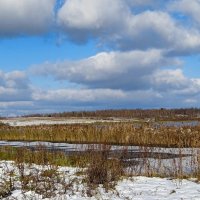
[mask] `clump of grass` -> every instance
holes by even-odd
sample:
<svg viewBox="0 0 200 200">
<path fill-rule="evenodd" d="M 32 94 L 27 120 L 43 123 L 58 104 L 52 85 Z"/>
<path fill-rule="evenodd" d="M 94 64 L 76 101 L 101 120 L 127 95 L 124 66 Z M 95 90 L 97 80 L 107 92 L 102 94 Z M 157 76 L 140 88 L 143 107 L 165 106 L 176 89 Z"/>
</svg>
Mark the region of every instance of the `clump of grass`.
<svg viewBox="0 0 200 200">
<path fill-rule="evenodd" d="M 6 168 L 2 169 L 2 172 L 0 180 L 0 198 L 3 199 L 1 198 L 6 198 L 12 194 L 12 190 L 13 192 L 15 189 L 15 184 L 14 186 L 15 178 L 15 174 L 13 169 L 9 169 L 9 168 L 5 162 L 5 167 Z"/>
<path fill-rule="evenodd" d="M 110 154 L 110 146 L 104 145 L 98 145 L 98 147 L 95 147 L 95 150 L 90 148 L 88 154 L 90 155 L 89 158 L 87 168 L 85 172 L 85 180 L 88 187 L 87 194 L 88 196 L 92 196 L 92 192 L 97 186 L 101 184 L 106 190 L 113 189 L 118 180 L 124 175 L 124 170 L 121 161 L 117 159 L 113 159 L 109 158 Z"/>
<path fill-rule="evenodd" d="M 0 198 L 2 199 L 7 197 L 11 195 L 13 190 L 15 189 L 11 186 L 9 181 L 5 181 L 1 183 L 0 186 Z"/>
</svg>

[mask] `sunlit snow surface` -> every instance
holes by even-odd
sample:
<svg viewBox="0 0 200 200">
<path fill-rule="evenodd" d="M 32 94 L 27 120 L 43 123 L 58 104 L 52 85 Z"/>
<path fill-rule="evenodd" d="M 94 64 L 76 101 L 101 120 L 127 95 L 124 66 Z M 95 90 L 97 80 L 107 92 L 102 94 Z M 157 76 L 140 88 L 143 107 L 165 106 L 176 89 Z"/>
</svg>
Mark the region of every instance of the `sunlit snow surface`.
<svg viewBox="0 0 200 200">
<path fill-rule="evenodd" d="M 78 200 L 91 200 L 96 199 L 111 200 L 125 200 L 129 199 L 142 200 L 159 200 L 163 199 L 174 200 L 178 200 L 182 199 L 187 200 L 200 200 L 200 184 L 195 182 L 195 180 L 184 180 L 161 178 L 150 178 L 142 176 L 135 177 L 131 178 L 125 178 L 117 183 L 115 190 L 110 191 L 106 192 L 100 184 L 94 197 L 87 197 L 86 193 L 82 192 L 87 189 L 87 186 L 81 182 L 82 177 L 77 175 L 78 181 L 73 184 L 75 184 L 74 188 L 77 188 L 73 191 L 69 191 L 65 194 L 60 195 L 58 190 L 55 198 L 46 198 L 44 199 L 61 200 L 67 199 Z M 31 191 L 22 192 L 20 184 L 16 178 L 15 188 L 12 192 L 9 197 L 3 198 L 5 200 L 9 200 L 14 199 L 18 200 L 29 199 L 35 199 L 39 200 L 43 197 Z M 76 176 L 75 173 L 80 169 L 68 167 L 59 167 L 57 171 L 62 172 L 66 180 Z M 16 174 L 18 174 L 16 166 L 12 162 L 0 161 L 0 170 L 1 178 L 3 178 L 2 175 L 5 170 L 14 170 Z M 42 167 L 35 165 L 33 167 L 41 171 Z M 29 168 L 26 172 L 28 172 Z"/>
<path fill-rule="evenodd" d="M 2 122 L 10 125 L 11 126 L 25 126 L 38 125 L 47 124 L 45 125 L 62 124 L 84 124 L 88 123 L 105 122 L 119 122 L 122 120 L 118 119 L 105 119 L 107 120 L 99 119 L 75 118 L 57 118 L 39 117 L 31 117 L 27 118 L 25 117 L 21 117 L 19 118 L 10 118 L 2 120 L 0 120 Z"/>
</svg>

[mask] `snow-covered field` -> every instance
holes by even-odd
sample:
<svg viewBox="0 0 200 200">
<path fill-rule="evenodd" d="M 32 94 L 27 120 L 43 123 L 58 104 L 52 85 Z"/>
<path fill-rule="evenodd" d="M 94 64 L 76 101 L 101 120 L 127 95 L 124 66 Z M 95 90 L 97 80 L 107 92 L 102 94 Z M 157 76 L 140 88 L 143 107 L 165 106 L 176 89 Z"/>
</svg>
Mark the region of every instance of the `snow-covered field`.
<svg viewBox="0 0 200 200">
<path fill-rule="evenodd" d="M 4 181 L 10 178 L 14 182 L 12 190 L 8 196 L 0 199 L 9 200 L 22 200 L 27 199 L 38 200 L 42 199 L 63 200 L 67 199 L 74 200 L 91 200 L 95 199 L 112 200 L 125 200 L 129 199 L 142 200 L 160 200 L 164 199 L 171 200 L 200 200 L 200 184 L 193 180 L 184 180 L 161 178 L 150 178 L 142 176 L 135 177 L 129 178 L 125 178 L 117 183 L 115 189 L 107 191 L 100 185 L 96 190 L 92 191 L 92 197 L 88 195 L 88 189 L 86 184 L 82 181 L 84 177 L 83 175 L 77 175 L 78 168 L 64 167 L 59 167 L 57 170 L 61 176 L 65 179 L 65 184 L 74 183 L 65 190 L 64 192 L 61 184 L 55 184 L 55 186 L 52 197 L 46 198 L 41 194 L 30 190 L 22 190 L 22 185 L 20 181 L 20 174 L 19 169 L 13 162 L 9 162 L 1 161 L 0 164 L 0 191 L 2 190 L 2 186 Z M 48 166 L 45 167 L 34 165 L 30 167 L 26 166 L 25 171 L 25 175 L 32 174 L 35 170 L 35 173 L 40 174 L 44 170 L 48 169 Z M 37 184 L 40 188 L 44 187 L 43 183 L 41 182 Z M 8 176 L 9 172 L 14 172 L 10 177 Z"/>
<path fill-rule="evenodd" d="M 0 122 L 2 122 L 10 125 L 11 126 L 25 126 L 36 125 L 47 124 L 51 125 L 56 124 L 83 124 L 88 123 L 105 122 L 119 122 L 122 120 L 120 119 L 105 119 L 107 120 L 101 119 L 77 118 L 57 118 L 39 117 L 26 117 L 28 118 L 22 117 L 18 117 L 20 118 L 10 118 L 2 120 L 0 120 Z"/>
</svg>

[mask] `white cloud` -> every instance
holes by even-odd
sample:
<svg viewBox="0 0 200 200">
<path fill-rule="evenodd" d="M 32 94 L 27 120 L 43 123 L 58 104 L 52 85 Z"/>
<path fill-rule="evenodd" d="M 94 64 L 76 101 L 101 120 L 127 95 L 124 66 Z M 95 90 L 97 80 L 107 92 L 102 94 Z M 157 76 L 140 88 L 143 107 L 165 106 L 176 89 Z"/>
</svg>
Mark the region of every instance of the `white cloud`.
<svg viewBox="0 0 200 200">
<path fill-rule="evenodd" d="M 196 51 L 200 51 L 200 34 L 196 30 L 183 28 L 178 24 L 173 19 L 168 13 L 157 11 L 145 11 L 129 19 L 128 24 L 127 30 L 125 31 L 124 35 L 118 43 L 119 47 L 123 49 L 129 49 L 136 48 L 140 49 L 153 48 L 161 48 L 167 51 L 179 54 L 187 53 L 191 53 Z"/>
<path fill-rule="evenodd" d="M 128 4 L 135 7 L 136 6 L 148 6 L 154 4 L 155 4 L 161 0 L 141 0 L 143 1 L 139 0 L 125 0 Z"/>
<path fill-rule="evenodd" d="M 123 0 L 127 2 L 129 6 L 133 6 L 132 7 L 140 10 L 143 9 L 158 9 L 165 8 L 168 4 L 170 1 L 174 1 L 172 0 Z"/>
<path fill-rule="evenodd" d="M 162 99 L 162 95 L 159 93 L 150 89 L 146 90 L 127 91 L 112 89 L 58 89 L 56 90 L 51 90 L 43 91 L 45 90 L 40 90 L 35 91 L 33 97 L 34 97 L 35 107 L 41 107 L 41 110 L 43 110 L 42 106 L 46 107 L 47 104 L 49 108 L 55 107 L 58 109 L 65 107 L 71 107 L 76 110 L 82 108 L 82 107 L 86 110 L 91 108 L 95 109 L 99 108 L 99 107 L 103 109 L 108 108 L 120 108 L 131 107 L 136 108 L 138 105 L 147 107 L 153 104 L 156 105 L 156 102 L 160 102 L 160 99 Z"/>
<path fill-rule="evenodd" d="M 62 30 L 62 34 L 76 43 L 82 43 L 92 40 L 95 44 L 105 45 L 107 51 L 100 52 L 93 56 L 79 60 L 72 61 L 48 62 L 34 66 L 32 70 L 36 76 L 41 75 L 39 82 L 32 77 L 33 83 L 30 82 L 26 74 L 20 71 L 6 72 L 0 71 L 0 114 L 8 112 L 12 113 L 17 112 L 21 114 L 29 112 L 51 112 L 67 110 L 90 109 L 102 108 L 151 107 L 180 107 L 186 105 L 199 105 L 200 95 L 200 79 L 188 78 L 180 67 L 182 56 L 200 53 L 200 33 L 198 27 L 193 25 L 200 24 L 200 0 L 170 0 L 166 1 L 162 0 L 67 0 L 56 14 L 54 9 L 55 0 L 0 0 L 0 37 L 7 37 L 19 35 L 27 35 L 40 34 L 50 30 L 52 24 L 55 32 Z M 179 17 L 174 15 L 177 11 L 186 16 L 190 16 L 194 23 L 184 24 Z M 49 75 L 51 78 L 45 81 L 49 83 L 45 85 L 42 79 Z M 52 76 L 57 81 L 62 81 L 59 85 L 51 80 Z M 171 11 L 164 8 L 169 2 Z M 32 84 L 37 81 L 37 87 Z"/>
<path fill-rule="evenodd" d="M 79 89 L 72 88 L 70 89 L 58 89 L 43 91 L 45 90 L 38 90 L 34 91 L 33 97 L 38 106 L 45 105 L 60 107 L 64 107 L 67 105 L 77 109 L 83 106 L 87 109 L 92 107 L 97 109 L 99 105 L 108 108 L 124 108 L 128 106 L 133 108 L 142 107 L 184 107 L 186 104 L 192 106 L 198 105 L 196 99 L 200 99 L 199 95 L 200 91 L 200 79 L 193 79 L 185 76 L 182 69 L 178 68 L 179 64 L 179 60 L 165 57 L 162 51 L 152 49 L 147 51 L 113 52 L 108 53 L 104 52 L 98 54 L 92 57 L 78 61 L 68 61 L 57 63 L 48 63 L 33 67 L 32 69 L 36 75 L 50 75 L 56 78 L 56 80 L 62 80 L 71 81 L 81 85 Z M 171 66 L 170 69 L 166 66 Z M 172 68 L 173 65 L 177 67 Z"/>
<path fill-rule="evenodd" d="M 200 51 L 200 33 L 195 29 L 189 29 L 183 26 L 167 12 L 156 10 L 153 11 L 145 10 L 136 14 L 132 12 L 130 4 L 138 3 L 131 2 L 127 3 L 127 1 L 119 0 L 67 0 L 58 13 L 58 22 L 60 26 L 68 36 L 70 38 L 76 42 L 84 42 L 94 37 L 98 39 L 102 43 L 107 45 L 111 48 L 115 49 L 115 48 L 123 50 L 144 49 L 155 48 L 164 49 L 172 54 L 188 54 Z"/>
<path fill-rule="evenodd" d="M 33 93 L 33 99 L 37 101 L 41 101 L 58 102 L 63 102 L 73 104 L 78 102 L 79 104 L 81 103 L 88 102 L 86 103 L 95 102 L 95 103 L 102 102 L 107 102 L 111 100 L 111 101 L 125 98 L 126 97 L 123 91 L 119 90 L 105 89 L 58 89 L 56 90 L 52 90 L 44 91 L 42 90 L 38 91 L 38 90 Z"/>
<path fill-rule="evenodd" d="M 15 113 L 15 115 L 21 114 L 51 112 L 57 112 L 67 110 L 79 110 L 114 108 L 148 108 L 171 107 L 181 107 L 186 105 L 193 106 L 199 105 L 197 99 L 200 99 L 199 92 L 200 94 L 200 79 L 190 79 L 184 76 L 183 72 L 179 69 L 159 69 L 150 73 L 149 72 L 148 87 L 144 88 L 140 87 L 137 89 L 123 90 L 125 89 L 99 88 L 68 88 L 46 89 L 37 88 L 31 89 L 24 73 L 22 72 L 13 72 L 5 73 L 1 72 L 0 100 L 0 115 L 5 115 L 8 113 Z M 10 84 L 9 81 L 13 82 L 14 79 L 15 84 Z M 23 80 L 29 85 L 22 84 Z M 142 82 L 137 83 L 142 85 Z"/>
<path fill-rule="evenodd" d="M 9 101 L 21 101 L 30 100 L 31 96 L 31 92 L 29 80 L 28 79 L 24 72 L 18 71 L 14 71 L 6 73 L 5 73 L 2 71 L 0 71 L 0 102 Z"/>
<path fill-rule="evenodd" d="M 200 27 L 200 1 L 198 0 L 177 0 L 175 1 L 171 1 L 173 2 L 169 5 L 169 9 L 174 11 L 177 12 L 181 12 L 181 13 L 191 17 Z"/>
<path fill-rule="evenodd" d="M 84 42 L 89 39 L 87 38 L 99 36 L 106 37 L 107 34 L 115 32 L 119 32 L 124 25 L 126 19 L 130 12 L 125 2 L 120 0 L 67 0 L 58 13 L 58 22 L 62 28 L 66 31 L 71 39 L 78 42 Z"/>
<path fill-rule="evenodd" d="M 184 102 L 187 104 L 191 104 L 192 105 L 197 103 L 198 102 L 197 99 L 186 99 Z"/>
<path fill-rule="evenodd" d="M 33 34 L 39 34 L 45 32 L 49 27 L 53 21 L 54 13 L 54 8 L 55 0 L 0 0 L 0 36 L 6 37 L 11 36 L 28 34 L 32 35 Z"/>
<path fill-rule="evenodd" d="M 0 116 L 13 117 L 20 115 L 22 115 L 32 113 L 34 112 L 35 106 L 33 102 L 29 101 L 15 101 L 14 97 L 13 100 L 14 101 L 10 101 L 2 102 L 0 100 Z M 40 113 L 39 111 L 38 109 L 38 113 Z"/>
<path fill-rule="evenodd" d="M 184 96 L 187 96 L 188 99 L 190 97 L 191 98 L 199 95 L 200 93 L 200 79 L 195 79 L 191 78 L 190 80 L 188 77 L 186 84 L 187 82 L 187 86 L 182 88 L 182 89 L 171 91 L 171 93 L 175 93 L 178 97 L 178 95 Z M 200 97 L 199 98 L 200 100 Z"/>
<path fill-rule="evenodd" d="M 148 50 L 146 51 L 141 51 L 119 52 L 103 52 L 91 57 L 82 60 L 76 61 L 67 61 L 56 63 L 45 63 L 38 66 L 33 67 L 32 70 L 35 74 L 40 75 L 50 75 L 54 77 L 58 80 L 65 80 L 80 84 L 86 85 L 92 88 L 108 88 L 130 90 L 135 89 L 139 89 L 149 87 L 149 83 L 150 75 L 157 69 L 164 66 L 175 65 L 179 64 L 179 60 L 170 58 L 165 58 L 160 50 Z"/>
<path fill-rule="evenodd" d="M 28 107 L 29 106 L 33 106 L 33 102 L 29 101 L 16 101 L 18 102 L 14 101 L 13 102 L 11 101 L 9 102 L 0 102 L 0 109 L 8 109 L 12 107 L 13 109 L 13 107 L 17 108 L 18 107 L 22 107 L 22 108 L 26 106 Z"/>
<path fill-rule="evenodd" d="M 86 110 L 90 109 L 94 109 L 117 108 L 144 108 L 177 107 L 181 107 L 186 105 L 185 103 L 190 99 L 190 105 L 198 105 L 198 101 L 192 101 L 192 99 L 199 99 L 199 96 L 195 96 L 190 98 L 188 96 L 181 96 L 169 91 L 161 92 L 163 91 L 157 91 L 153 89 L 127 91 L 111 89 L 59 89 L 57 90 L 51 90 L 45 91 L 43 90 L 39 91 L 35 91 L 34 95 L 34 104 L 33 108 L 37 108 L 37 110 L 42 110 L 48 113 L 48 108 L 52 112 L 68 109 L 69 110 L 78 110 L 82 109 Z"/>
<path fill-rule="evenodd" d="M 183 71 L 180 69 L 175 69 L 173 70 L 168 69 L 164 70 L 158 70 L 153 74 L 152 79 L 152 85 L 153 83 L 155 88 L 163 91 L 164 90 L 169 90 L 180 89 L 187 88 L 190 83 L 190 80 L 184 76 Z"/>
</svg>

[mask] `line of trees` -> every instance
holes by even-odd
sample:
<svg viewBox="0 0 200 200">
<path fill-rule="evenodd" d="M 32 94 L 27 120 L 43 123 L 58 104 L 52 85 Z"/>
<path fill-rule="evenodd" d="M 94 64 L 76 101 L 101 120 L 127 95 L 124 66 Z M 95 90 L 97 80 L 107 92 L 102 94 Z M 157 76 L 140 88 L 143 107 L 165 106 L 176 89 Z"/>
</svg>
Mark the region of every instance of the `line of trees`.
<svg viewBox="0 0 200 200">
<path fill-rule="evenodd" d="M 91 117 L 98 118 L 110 118 L 114 117 L 121 118 L 139 118 L 141 119 L 146 118 L 150 118 L 154 117 L 155 119 L 164 120 L 171 119 L 169 120 L 178 119 L 187 119 L 200 118 L 200 109 L 196 108 L 191 108 L 171 109 L 166 109 L 163 108 L 159 109 L 128 109 L 112 110 L 114 109 L 106 110 L 86 111 L 66 112 L 59 113 L 43 114 L 39 114 L 29 115 L 25 117 L 84 117 L 93 118 Z"/>
</svg>

